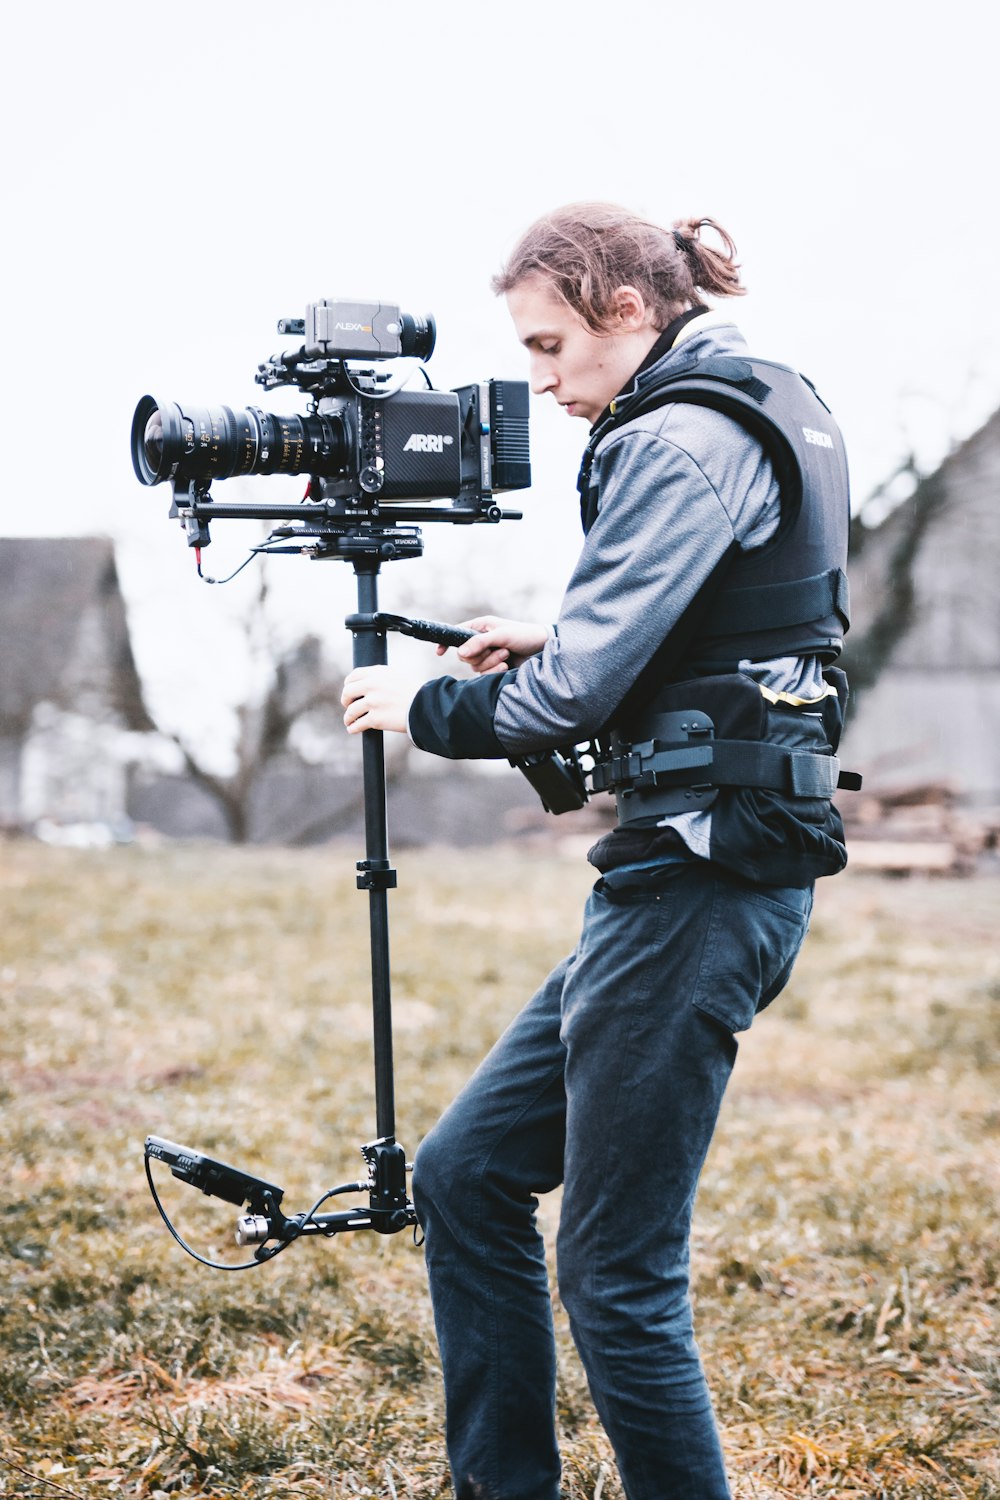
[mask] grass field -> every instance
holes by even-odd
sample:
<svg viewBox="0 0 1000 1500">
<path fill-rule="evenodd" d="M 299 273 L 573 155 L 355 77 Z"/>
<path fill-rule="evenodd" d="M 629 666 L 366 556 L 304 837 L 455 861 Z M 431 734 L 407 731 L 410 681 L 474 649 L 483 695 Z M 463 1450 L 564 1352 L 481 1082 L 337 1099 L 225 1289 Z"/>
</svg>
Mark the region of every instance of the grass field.
<svg viewBox="0 0 1000 1500">
<path fill-rule="evenodd" d="M 183 1256 L 156 1217 L 142 1173 L 142 1140 L 149 1131 L 198 1147 L 282 1184 L 288 1208 L 306 1208 L 326 1185 L 359 1175 L 358 1144 L 373 1137 L 367 902 L 354 888 L 353 848 L 300 852 L 180 847 L 85 853 L 14 842 L 0 846 L 0 1008 L 2 1307 L 0 1496 L 429 1497 L 449 1494 L 442 1440 L 440 1380 L 421 1255 L 408 1235 L 313 1240 L 246 1274 L 213 1273 Z M 1000 1154 L 1000 878 L 895 882 L 850 873 L 820 886 L 812 935 L 789 990 L 746 1038 L 699 1197 L 693 1255 L 697 1321 L 737 1496 L 979 1500 L 1000 1496 L 998 1295 Z M 400 889 L 391 895 L 398 1134 L 409 1153 L 539 977 L 571 945 L 589 874 L 582 858 L 500 849 L 399 855 Z M 556 1299 L 566 1497 L 620 1497 L 621 1491 Z M 166 1178 L 170 1208 L 203 1249 L 228 1257 L 236 1211 Z M 540 1217 L 551 1235 L 558 1203 L 546 1199 Z"/>
</svg>

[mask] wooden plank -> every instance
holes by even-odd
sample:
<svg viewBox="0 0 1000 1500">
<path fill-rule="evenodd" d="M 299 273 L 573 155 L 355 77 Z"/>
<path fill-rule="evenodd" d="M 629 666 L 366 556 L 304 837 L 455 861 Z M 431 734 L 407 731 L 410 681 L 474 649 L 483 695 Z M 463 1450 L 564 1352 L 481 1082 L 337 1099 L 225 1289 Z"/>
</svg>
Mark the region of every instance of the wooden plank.
<svg viewBox="0 0 1000 1500">
<path fill-rule="evenodd" d="M 932 842 L 855 839 L 848 838 L 849 867 L 876 870 L 942 872 L 952 871 L 960 864 L 960 858 L 953 842 Z"/>
</svg>

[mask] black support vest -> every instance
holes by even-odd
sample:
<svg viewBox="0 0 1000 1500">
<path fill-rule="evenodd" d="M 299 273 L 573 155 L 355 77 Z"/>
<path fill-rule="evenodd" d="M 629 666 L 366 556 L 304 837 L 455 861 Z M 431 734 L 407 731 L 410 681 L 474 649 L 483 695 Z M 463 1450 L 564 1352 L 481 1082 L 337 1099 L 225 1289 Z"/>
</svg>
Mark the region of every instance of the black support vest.
<svg viewBox="0 0 1000 1500">
<path fill-rule="evenodd" d="M 760 443 L 774 469 L 780 492 L 780 521 L 775 535 L 760 548 L 744 552 L 734 543 L 610 718 L 610 748 L 593 773 L 593 790 L 615 790 L 621 827 L 590 851 L 599 870 L 654 856 L 670 834 L 658 827 L 665 816 L 712 807 L 712 859 L 754 882 L 797 885 L 844 867 L 843 826 L 830 800 L 840 769 L 835 757 L 846 701 L 846 679 L 833 667 L 850 623 L 846 565 L 850 515 L 847 465 L 842 436 L 826 405 L 806 379 L 785 365 L 734 354 L 696 361 L 654 384 L 617 397 L 593 430 L 579 477 L 584 530 L 596 520 L 598 493 L 589 480 L 597 444 L 616 428 L 674 401 L 708 406 L 738 422 Z M 810 706 L 768 700 L 737 664 L 785 657 L 818 657 L 825 669 L 827 697 Z M 854 785 L 858 778 L 843 776 L 840 785 Z"/>
<path fill-rule="evenodd" d="M 847 464 L 842 437 L 828 409 L 809 382 L 786 365 L 734 355 L 699 361 L 648 388 L 617 398 L 593 432 L 581 467 L 580 486 L 585 531 L 597 515 L 597 490 L 590 487 L 590 472 L 597 444 L 613 430 L 668 403 L 686 402 L 710 407 L 740 423 L 760 442 L 774 469 L 781 496 L 781 519 L 775 536 L 761 548 L 742 552 L 735 543 L 682 619 L 670 633 L 629 698 L 648 703 L 657 683 L 734 670 L 739 660 L 761 661 L 786 656 L 818 656 L 825 665 L 837 660 L 850 622 L 846 568 L 850 510 Z"/>
</svg>

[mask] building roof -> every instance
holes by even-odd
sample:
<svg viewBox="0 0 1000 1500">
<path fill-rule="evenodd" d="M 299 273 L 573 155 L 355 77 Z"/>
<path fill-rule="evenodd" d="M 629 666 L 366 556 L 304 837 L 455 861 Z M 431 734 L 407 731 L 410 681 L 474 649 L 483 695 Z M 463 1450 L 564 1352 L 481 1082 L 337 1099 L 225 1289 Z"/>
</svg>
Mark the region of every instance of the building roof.
<svg viewBox="0 0 1000 1500">
<path fill-rule="evenodd" d="M 24 734 L 37 704 L 44 702 L 99 718 L 116 717 L 130 730 L 152 729 L 131 649 L 125 606 L 119 584 L 112 541 L 104 538 L 0 538 L 0 726 L 5 734 Z"/>
</svg>

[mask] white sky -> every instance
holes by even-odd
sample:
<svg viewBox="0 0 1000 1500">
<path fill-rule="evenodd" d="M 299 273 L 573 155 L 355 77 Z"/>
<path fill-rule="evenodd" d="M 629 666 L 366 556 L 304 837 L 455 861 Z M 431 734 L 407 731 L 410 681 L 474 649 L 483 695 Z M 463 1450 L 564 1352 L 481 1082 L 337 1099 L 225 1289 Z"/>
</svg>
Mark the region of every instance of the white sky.
<svg viewBox="0 0 1000 1500">
<path fill-rule="evenodd" d="M 579 198 L 611 198 L 665 222 L 690 213 L 715 216 L 736 238 L 750 295 L 734 308 L 757 353 L 799 366 L 817 383 L 844 427 L 859 499 L 912 447 L 931 465 L 1000 404 L 996 68 L 981 5 L 908 3 L 649 3 L 404 0 L 175 0 L 169 5 L 18 3 L 6 22 L 1 105 L 5 163 L 1 535 L 113 535 L 140 659 L 154 702 L 184 707 L 239 683 L 225 624 L 252 588 L 247 572 L 225 591 L 198 585 L 180 531 L 166 521 L 169 488 L 141 489 L 131 471 L 128 430 L 138 397 L 304 410 L 294 390 L 265 397 L 252 380 L 258 362 L 284 344 L 274 325 L 322 296 L 375 296 L 436 316 L 440 333 L 429 373 L 442 388 L 493 375 L 525 376 L 525 359 L 487 282 L 521 231 L 541 210 Z M 531 592 L 542 615 L 552 614 L 579 543 L 574 477 L 587 429 L 540 401 L 532 411 L 535 488 L 520 500 L 527 519 L 498 528 L 425 528 L 426 558 L 384 570 L 383 606 L 442 616 L 475 585 L 501 611 Z M 348 567 L 286 559 L 266 564 L 290 632 L 312 628 L 339 646 L 355 583 Z M 245 555 L 246 531 L 218 523 L 206 566 L 225 573 Z M 219 484 L 216 498 L 274 498 L 281 480 Z"/>
</svg>

